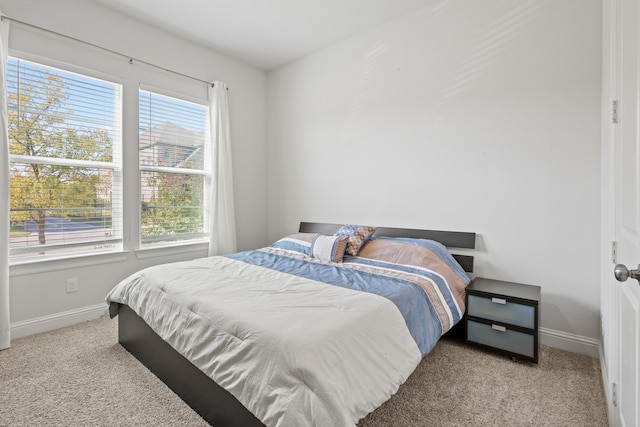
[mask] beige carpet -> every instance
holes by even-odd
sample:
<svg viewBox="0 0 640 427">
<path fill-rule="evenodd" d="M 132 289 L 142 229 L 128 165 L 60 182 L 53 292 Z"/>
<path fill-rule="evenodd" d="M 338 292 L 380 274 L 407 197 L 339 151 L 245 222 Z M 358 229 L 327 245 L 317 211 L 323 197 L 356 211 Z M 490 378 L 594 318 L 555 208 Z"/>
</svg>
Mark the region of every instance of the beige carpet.
<svg viewBox="0 0 640 427">
<path fill-rule="evenodd" d="M 480 351 L 451 340 L 441 340 L 432 353 L 425 358 L 410 378 L 390 400 L 359 423 L 359 427 L 398 426 L 607 426 L 607 420 L 598 360 L 545 347 L 541 349 L 540 364 L 514 363 L 507 358 Z M 207 424 L 141 364 L 117 344 L 116 321 L 104 317 L 97 320 L 66 328 L 13 341 L 11 349 L 0 351 L 0 426 L 203 426 Z"/>
</svg>

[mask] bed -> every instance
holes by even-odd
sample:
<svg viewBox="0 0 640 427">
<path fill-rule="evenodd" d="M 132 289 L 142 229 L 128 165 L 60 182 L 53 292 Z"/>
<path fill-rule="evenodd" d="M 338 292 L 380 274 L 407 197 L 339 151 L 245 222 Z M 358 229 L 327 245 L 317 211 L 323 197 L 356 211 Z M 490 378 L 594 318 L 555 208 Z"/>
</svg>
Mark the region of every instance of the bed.
<svg viewBox="0 0 640 427">
<path fill-rule="evenodd" d="M 119 343 L 153 372 L 209 423 L 218 426 L 298 426 L 313 425 L 352 426 L 393 395 L 442 335 L 458 324 L 464 312 L 464 290 L 473 267 L 472 255 L 452 255 L 446 248 L 475 248 L 475 233 L 470 233 L 301 222 L 298 233 L 283 237 L 268 247 L 222 257 L 212 257 L 145 268 L 119 283 L 107 296 L 111 317 L 118 316 Z"/>
</svg>

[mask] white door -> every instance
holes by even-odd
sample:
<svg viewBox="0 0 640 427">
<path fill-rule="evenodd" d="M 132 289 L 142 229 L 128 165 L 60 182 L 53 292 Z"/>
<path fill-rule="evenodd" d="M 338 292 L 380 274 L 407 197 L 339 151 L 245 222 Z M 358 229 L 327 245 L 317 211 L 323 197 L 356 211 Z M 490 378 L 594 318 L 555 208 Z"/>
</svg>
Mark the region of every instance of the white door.
<svg viewBox="0 0 640 427">
<path fill-rule="evenodd" d="M 603 334 L 612 334 L 604 339 L 605 344 L 611 342 L 610 353 L 605 357 L 615 359 L 607 361 L 613 368 L 610 374 L 612 383 L 612 398 L 615 402 L 613 420 L 615 425 L 630 427 L 640 427 L 640 281 L 633 277 L 628 277 L 626 266 L 631 270 L 637 270 L 640 279 L 640 68 L 640 9 L 638 0 L 612 0 L 612 30 L 613 72 L 611 76 L 613 100 L 617 98 L 617 124 L 613 124 L 610 141 L 612 159 L 610 176 L 613 181 L 613 209 L 612 213 L 614 240 L 616 244 L 615 261 L 620 264 L 617 275 L 619 282 L 614 279 L 613 265 L 605 275 L 609 278 L 602 286 L 610 286 L 611 304 L 609 313 L 603 313 L 609 319 L 603 319 L 603 324 L 608 323 L 608 327 L 603 329 Z M 608 93 L 605 86 L 604 94 Z"/>
</svg>

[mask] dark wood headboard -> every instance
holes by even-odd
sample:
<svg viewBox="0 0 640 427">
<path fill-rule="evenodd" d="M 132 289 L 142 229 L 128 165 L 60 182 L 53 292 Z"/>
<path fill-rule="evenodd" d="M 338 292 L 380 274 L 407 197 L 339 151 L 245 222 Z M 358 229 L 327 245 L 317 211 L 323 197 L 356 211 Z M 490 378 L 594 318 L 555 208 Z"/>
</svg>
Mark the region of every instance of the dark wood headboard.
<svg viewBox="0 0 640 427">
<path fill-rule="evenodd" d="M 468 232 L 443 231 L 385 227 L 379 227 L 374 234 L 375 237 L 394 237 L 417 238 L 433 240 L 438 242 L 449 248 L 456 248 L 475 249 L 476 233 Z M 328 235 L 334 234 L 343 224 L 300 222 L 299 232 L 312 233 L 316 233 Z M 454 257 L 466 272 L 473 272 L 473 256 L 453 254 Z"/>
</svg>

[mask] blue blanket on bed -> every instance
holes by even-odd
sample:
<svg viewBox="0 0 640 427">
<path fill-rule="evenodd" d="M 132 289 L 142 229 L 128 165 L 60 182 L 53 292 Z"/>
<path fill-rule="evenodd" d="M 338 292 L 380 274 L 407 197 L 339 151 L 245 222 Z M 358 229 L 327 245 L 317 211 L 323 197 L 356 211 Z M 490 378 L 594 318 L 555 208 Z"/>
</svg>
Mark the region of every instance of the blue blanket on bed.
<svg viewBox="0 0 640 427">
<path fill-rule="evenodd" d="M 321 262 L 299 251 L 290 251 L 291 247 L 283 248 L 272 247 L 229 255 L 229 258 L 332 285 L 375 294 L 386 298 L 394 303 L 400 311 L 413 338 L 424 356 L 433 348 L 443 333 L 443 329 L 437 311 L 424 288 L 426 281 L 434 288 L 433 293 L 439 294 L 442 305 L 448 305 L 454 323 L 460 320 L 460 313 L 445 281 L 440 275 L 418 268 L 379 261 L 358 259 L 357 257 L 345 257 L 344 263 L 333 263 Z"/>
</svg>

